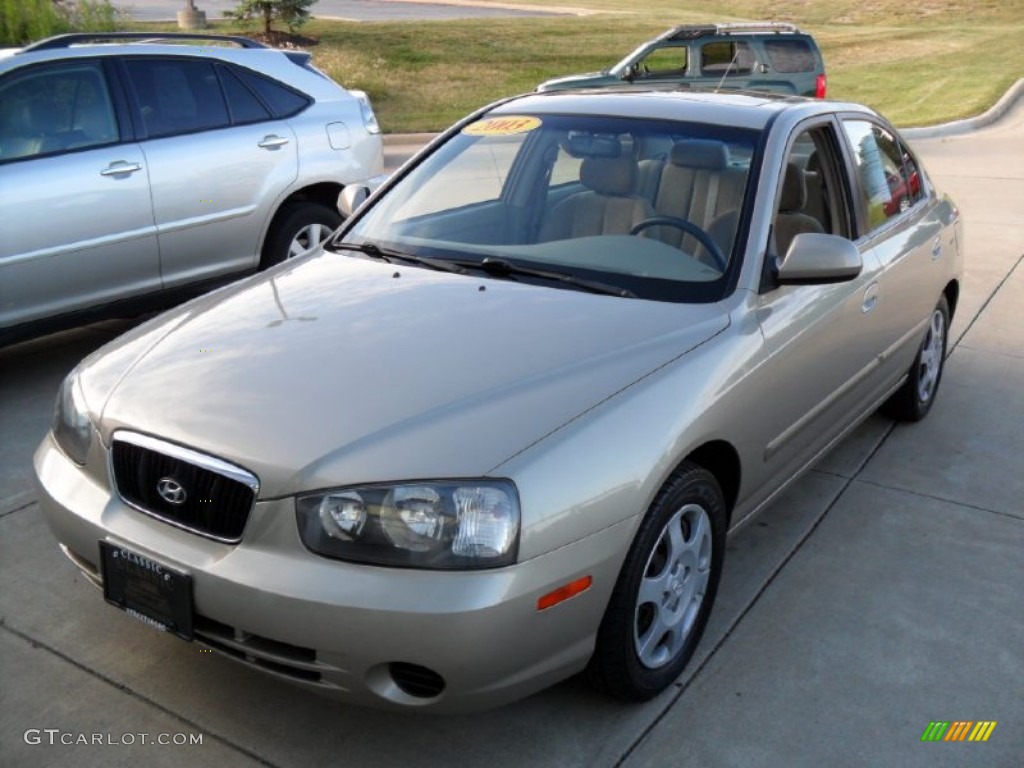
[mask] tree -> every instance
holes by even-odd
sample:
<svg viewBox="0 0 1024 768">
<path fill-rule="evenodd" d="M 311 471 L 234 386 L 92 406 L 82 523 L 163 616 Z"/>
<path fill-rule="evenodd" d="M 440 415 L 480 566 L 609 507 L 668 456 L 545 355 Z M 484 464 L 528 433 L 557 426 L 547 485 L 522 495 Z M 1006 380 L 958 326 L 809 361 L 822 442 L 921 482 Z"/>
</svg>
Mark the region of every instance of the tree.
<svg viewBox="0 0 1024 768">
<path fill-rule="evenodd" d="M 279 20 L 284 22 L 293 33 L 308 20 L 310 16 L 309 8 L 318 0 L 241 0 L 235 9 L 223 14 L 242 22 L 257 18 L 262 18 L 265 33 L 269 35 L 272 31 L 272 22 Z"/>
</svg>

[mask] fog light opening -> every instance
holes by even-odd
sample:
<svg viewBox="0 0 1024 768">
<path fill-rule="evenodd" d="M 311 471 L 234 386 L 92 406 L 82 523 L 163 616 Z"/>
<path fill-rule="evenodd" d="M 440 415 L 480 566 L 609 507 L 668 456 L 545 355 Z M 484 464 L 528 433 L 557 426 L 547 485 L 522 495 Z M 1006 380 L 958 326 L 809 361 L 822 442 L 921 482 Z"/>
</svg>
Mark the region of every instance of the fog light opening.
<svg viewBox="0 0 1024 768">
<path fill-rule="evenodd" d="M 587 575 L 562 586 L 546 594 L 537 600 L 537 611 L 544 611 L 589 589 L 592 584 L 592 576 Z"/>
<path fill-rule="evenodd" d="M 390 675 L 395 684 L 403 693 L 416 698 L 434 698 L 438 696 L 444 691 L 446 684 L 440 674 L 426 667 L 406 662 L 393 662 L 388 665 Z"/>
</svg>

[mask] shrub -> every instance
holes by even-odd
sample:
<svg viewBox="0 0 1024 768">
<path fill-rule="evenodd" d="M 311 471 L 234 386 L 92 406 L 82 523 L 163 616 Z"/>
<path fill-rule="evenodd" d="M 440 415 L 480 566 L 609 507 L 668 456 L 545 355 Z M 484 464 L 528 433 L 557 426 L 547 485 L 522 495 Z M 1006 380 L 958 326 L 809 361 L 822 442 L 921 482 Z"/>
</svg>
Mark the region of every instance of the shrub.
<svg viewBox="0 0 1024 768">
<path fill-rule="evenodd" d="M 54 35 L 74 31 L 94 32 L 113 31 L 123 27 L 124 13 L 106 0 L 0 0 L 0 45 L 17 46 Z"/>
</svg>

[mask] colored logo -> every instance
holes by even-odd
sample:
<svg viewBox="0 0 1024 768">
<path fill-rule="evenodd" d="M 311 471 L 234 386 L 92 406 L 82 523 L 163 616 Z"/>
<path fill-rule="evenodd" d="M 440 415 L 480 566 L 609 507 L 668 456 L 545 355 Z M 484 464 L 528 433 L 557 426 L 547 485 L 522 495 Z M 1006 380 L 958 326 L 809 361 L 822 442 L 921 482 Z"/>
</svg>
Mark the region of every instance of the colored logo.
<svg viewBox="0 0 1024 768">
<path fill-rule="evenodd" d="M 921 737 L 921 741 L 966 741 L 979 742 L 988 740 L 997 724 L 997 721 L 931 721 Z"/>
</svg>

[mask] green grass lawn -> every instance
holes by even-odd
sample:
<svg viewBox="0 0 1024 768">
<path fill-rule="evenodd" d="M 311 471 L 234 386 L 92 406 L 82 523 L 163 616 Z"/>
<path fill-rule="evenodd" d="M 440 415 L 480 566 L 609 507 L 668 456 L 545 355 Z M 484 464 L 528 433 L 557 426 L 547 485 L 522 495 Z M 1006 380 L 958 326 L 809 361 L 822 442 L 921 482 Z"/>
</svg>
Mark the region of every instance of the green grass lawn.
<svg viewBox="0 0 1024 768">
<path fill-rule="evenodd" d="M 532 90 L 539 82 L 554 76 L 601 69 L 614 63 L 641 42 L 677 23 L 766 19 L 792 21 L 813 34 L 821 44 L 829 77 L 829 97 L 867 103 L 901 126 L 933 124 L 977 114 L 993 104 L 1024 71 L 1024 4 L 1017 0 L 786 0 L 771 2 L 756 0 L 705 0 L 699 12 L 679 10 L 676 1 L 648 0 L 642 9 L 609 0 L 586 0 L 568 4 L 601 12 L 584 16 L 422 22 L 354 23 L 313 20 L 300 33 L 321 40 L 312 50 L 316 64 L 340 83 L 369 92 L 385 132 L 435 131 L 475 108 L 506 95 Z M 217 31 L 237 30 L 237 25 L 217 23 Z M 550 8 L 552 3 L 541 0 L 517 0 Z"/>
</svg>

